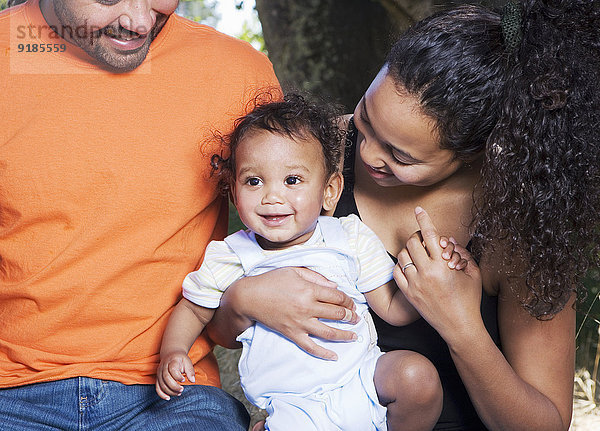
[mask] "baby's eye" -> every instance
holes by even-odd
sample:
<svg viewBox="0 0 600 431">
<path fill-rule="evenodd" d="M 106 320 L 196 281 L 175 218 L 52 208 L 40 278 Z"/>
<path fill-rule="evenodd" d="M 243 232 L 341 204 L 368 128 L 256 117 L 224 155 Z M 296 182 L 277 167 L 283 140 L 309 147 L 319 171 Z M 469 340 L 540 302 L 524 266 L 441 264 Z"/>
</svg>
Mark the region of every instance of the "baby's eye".
<svg viewBox="0 0 600 431">
<path fill-rule="evenodd" d="M 300 183 L 300 178 L 299 178 L 295 176 L 290 176 L 285 179 L 285 183 L 288 185 L 295 185 Z"/>
<path fill-rule="evenodd" d="M 261 181 L 260 179 L 255 177 L 252 177 L 248 179 L 247 178 L 246 182 L 248 185 L 253 186 L 257 186 L 263 183 Z"/>
</svg>

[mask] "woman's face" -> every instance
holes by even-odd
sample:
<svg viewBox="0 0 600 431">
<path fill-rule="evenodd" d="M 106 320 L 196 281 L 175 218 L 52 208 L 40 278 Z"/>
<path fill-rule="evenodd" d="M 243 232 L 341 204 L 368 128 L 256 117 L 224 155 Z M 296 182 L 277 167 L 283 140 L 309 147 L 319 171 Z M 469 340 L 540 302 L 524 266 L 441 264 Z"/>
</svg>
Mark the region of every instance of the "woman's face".
<svg viewBox="0 0 600 431">
<path fill-rule="evenodd" d="M 366 171 L 377 184 L 384 187 L 403 185 L 427 186 L 435 184 L 451 176 L 463 163 L 455 158 L 452 151 L 440 148 L 434 120 L 422 113 L 418 101 L 414 96 L 400 93 L 392 79 L 387 73 L 387 67 L 383 67 L 355 109 L 354 120 L 359 133 L 358 140 L 358 151 Z"/>
</svg>

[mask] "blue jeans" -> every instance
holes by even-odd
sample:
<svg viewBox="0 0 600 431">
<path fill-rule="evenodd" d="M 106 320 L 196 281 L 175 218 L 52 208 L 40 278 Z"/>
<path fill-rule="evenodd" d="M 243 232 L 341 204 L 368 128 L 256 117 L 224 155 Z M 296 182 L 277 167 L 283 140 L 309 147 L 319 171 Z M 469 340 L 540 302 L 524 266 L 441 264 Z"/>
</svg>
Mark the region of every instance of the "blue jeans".
<svg viewBox="0 0 600 431">
<path fill-rule="evenodd" d="M 126 385 L 116 382 L 80 377 L 52 382 L 42 383 L 0 390 L 0 428 L 4 431 L 43 430 L 66 431 L 99 430 L 142 430 L 147 431 L 170 430 L 233 431 L 247 431 L 249 423 L 249 415 L 241 403 L 219 388 L 198 385 L 186 386 L 181 396 L 171 397 L 171 401 L 164 401 L 157 396 L 153 385 Z"/>
</svg>

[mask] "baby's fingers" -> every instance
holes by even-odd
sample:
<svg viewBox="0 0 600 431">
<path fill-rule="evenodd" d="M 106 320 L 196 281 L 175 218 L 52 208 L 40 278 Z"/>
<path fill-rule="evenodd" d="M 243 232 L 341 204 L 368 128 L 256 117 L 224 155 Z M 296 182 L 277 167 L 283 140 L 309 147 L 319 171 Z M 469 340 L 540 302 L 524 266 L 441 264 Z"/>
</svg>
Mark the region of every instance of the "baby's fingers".
<svg viewBox="0 0 600 431">
<path fill-rule="evenodd" d="M 464 261 L 466 267 L 466 260 L 462 258 L 460 254 L 456 252 L 452 252 L 451 256 L 448 260 L 447 264 L 449 268 L 455 269 L 459 269 L 458 266 L 462 259 L 463 262 Z"/>
<path fill-rule="evenodd" d="M 472 260 L 474 264 L 475 262 L 471 253 L 471 252 L 461 245 L 457 243 L 455 239 L 452 237 L 450 237 L 449 241 L 454 245 L 454 249 L 456 253 L 460 254 L 461 258 L 466 260 L 467 262 Z"/>
<path fill-rule="evenodd" d="M 465 259 L 462 259 L 462 257 L 457 265 L 456 264 L 455 270 L 462 270 L 467 267 L 468 263 L 469 262 Z"/>
<path fill-rule="evenodd" d="M 455 249 L 455 245 L 451 242 L 449 241 L 445 241 L 445 245 L 443 250 L 442 251 L 442 258 L 447 261 L 451 261 L 450 260 L 455 252 L 454 249 Z M 440 240 L 440 245 L 444 242 Z"/>
<path fill-rule="evenodd" d="M 457 243 L 455 239 L 451 237 L 449 240 L 455 244 L 455 251 L 459 253 L 463 259 L 468 263 L 463 266 L 461 265 L 460 269 L 465 271 L 466 274 L 472 277 L 480 277 L 479 268 L 477 263 L 470 252 L 465 248 Z"/>
<path fill-rule="evenodd" d="M 176 381 L 180 382 L 184 382 L 185 378 L 183 374 L 184 372 L 184 365 L 181 360 L 174 360 L 169 362 L 167 366 L 168 374 Z"/>
<path fill-rule="evenodd" d="M 183 390 L 183 387 L 180 382 L 186 381 L 181 372 L 182 368 L 182 362 L 178 360 L 172 360 L 167 363 L 160 365 L 157 374 L 157 394 L 159 387 L 166 396 L 179 396 Z M 161 398 L 168 399 L 168 398 L 161 397 Z"/>
<path fill-rule="evenodd" d="M 160 366 L 157 373 L 156 391 L 160 398 L 167 400 L 170 400 L 170 396 L 179 395 L 183 389 L 183 387 L 177 383 L 169 373 L 166 366 Z"/>
<path fill-rule="evenodd" d="M 155 386 L 156 391 L 159 397 L 165 400 L 170 400 L 170 396 L 165 392 L 167 391 L 171 392 L 165 387 L 164 388 L 164 383 L 161 379 L 157 379 Z"/>
<path fill-rule="evenodd" d="M 193 383 L 195 382 L 195 371 L 192 363 L 188 356 L 186 357 L 183 362 L 183 366 L 185 375 L 186 375 L 188 380 Z"/>
</svg>

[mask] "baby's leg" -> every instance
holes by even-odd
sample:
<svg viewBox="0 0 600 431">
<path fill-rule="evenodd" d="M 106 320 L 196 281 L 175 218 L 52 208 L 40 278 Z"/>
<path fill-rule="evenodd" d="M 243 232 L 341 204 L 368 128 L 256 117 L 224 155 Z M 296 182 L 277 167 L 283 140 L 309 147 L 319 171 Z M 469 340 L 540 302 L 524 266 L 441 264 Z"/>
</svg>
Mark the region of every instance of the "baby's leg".
<svg viewBox="0 0 600 431">
<path fill-rule="evenodd" d="M 413 431 L 426 430 L 431 430 L 437 421 L 442 410 L 443 394 L 441 383 L 435 366 L 424 356 L 415 352 L 404 350 L 399 350 L 386 353 L 378 359 L 374 377 L 375 386 L 380 403 L 387 407 L 388 430 L 409 430 Z"/>
<path fill-rule="evenodd" d="M 299 396 L 291 395 L 287 396 L 279 396 L 271 401 L 266 409 L 268 416 L 266 420 L 265 429 L 268 431 L 283 431 L 298 430 L 315 431 L 327 429 L 333 429 L 333 425 L 329 425 L 329 419 L 325 412 L 325 404 L 321 402 Z"/>
</svg>

